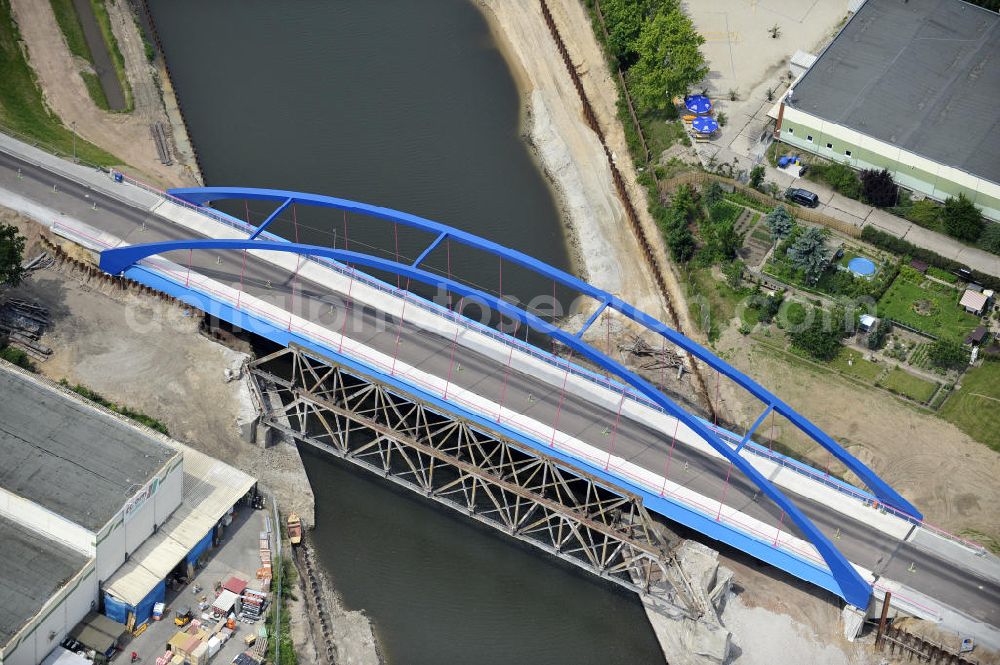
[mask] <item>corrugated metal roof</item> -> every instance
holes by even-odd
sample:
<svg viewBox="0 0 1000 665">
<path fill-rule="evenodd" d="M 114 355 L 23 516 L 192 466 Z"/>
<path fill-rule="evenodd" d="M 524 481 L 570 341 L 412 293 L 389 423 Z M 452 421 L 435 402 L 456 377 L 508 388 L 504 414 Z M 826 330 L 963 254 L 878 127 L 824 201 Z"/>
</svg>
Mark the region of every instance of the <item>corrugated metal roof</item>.
<svg viewBox="0 0 1000 665">
<path fill-rule="evenodd" d="M 199 541 L 206 535 L 234 504 L 250 490 L 256 482 L 254 478 L 233 467 L 182 444 L 175 445 L 183 454 L 184 483 L 182 502 L 166 522 L 131 555 L 129 559 L 106 583 L 105 590 L 128 604 L 135 605 L 147 595 L 155 585 L 164 579 Z"/>
<path fill-rule="evenodd" d="M 966 290 L 963 295 L 960 302 L 960 306 L 972 309 L 979 312 L 987 303 L 988 297 L 983 293 L 971 290 Z"/>
</svg>

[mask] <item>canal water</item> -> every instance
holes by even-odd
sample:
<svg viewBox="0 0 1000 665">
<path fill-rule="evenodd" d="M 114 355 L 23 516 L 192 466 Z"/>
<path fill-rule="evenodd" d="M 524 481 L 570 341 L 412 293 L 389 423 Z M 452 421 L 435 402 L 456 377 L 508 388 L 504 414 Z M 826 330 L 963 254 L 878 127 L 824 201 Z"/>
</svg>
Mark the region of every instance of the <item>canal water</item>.
<svg viewBox="0 0 1000 665">
<path fill-rule="evenodd" d="M 469 230 L 570 270 L 570 261 L 554 198 L 520 135 L 518 93 L 507 66 L 492 41 L 487 24 L 471 0 L 294 0 L 153 0 L 151 8 L 207 184 L 270 187 L 322 193 L 397 208 Z M 660 663 L 664 662 L 638 599 L 387 484 L 317 454 L 303 455 L 316 497 L 316 554 L 349 605 L 369 612 L 390 663 Z M 363 218 L 348 219 L 351 249 L 372 243 L 414 257 L 426 239 Z M 344 243 L 342 217 L 299 209 L 295 225 L 284 219 L 274 227 L 283 235 L 318 244 Z M 497 290 L 499 266 L 453 247 L 452 270 Z M 526 299 L 553 288 L 509 269 L 503 273 L 503 291 Z M 267 209 L 241 206 L 230 211 L 260 221 Z"/>
</svg>

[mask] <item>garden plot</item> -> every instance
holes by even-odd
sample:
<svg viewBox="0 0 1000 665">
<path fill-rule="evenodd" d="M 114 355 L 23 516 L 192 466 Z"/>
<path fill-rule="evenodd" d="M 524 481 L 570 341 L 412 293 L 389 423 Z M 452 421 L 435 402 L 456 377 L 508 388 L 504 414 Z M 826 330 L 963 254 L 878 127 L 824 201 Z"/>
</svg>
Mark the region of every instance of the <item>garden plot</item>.
<svg viewBox="0 0 1000 665">
<path fill-rule="evenodd" d="M 963 310 L 958 304 L 960 293 L 956 289 L 924 278 L 915 271 L 904 268 L 879 302 L 879 315 L 883 316 L 937 338 L 945 338 L 961 343 L 967 334 L 979 324 L 979 319 Z"/>
</svg>

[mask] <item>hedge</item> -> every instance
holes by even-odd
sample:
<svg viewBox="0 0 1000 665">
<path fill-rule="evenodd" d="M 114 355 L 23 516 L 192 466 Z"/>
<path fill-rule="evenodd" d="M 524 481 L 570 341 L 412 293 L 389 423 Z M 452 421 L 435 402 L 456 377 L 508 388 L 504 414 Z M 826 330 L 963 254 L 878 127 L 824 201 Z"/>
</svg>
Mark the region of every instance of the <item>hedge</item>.
<svg viewBox="0 0 1000 665">
<path fill-rule="evenodd" d="M 872 245 L 899 255 L 903 255 L 920 260 L 946 271 L 953 272 L 963 268 L 968 268 L 965 264 L 942 256 L 930 250 L 918 246 L 888 233 L 881 231 L 870 226 L 865 226 L 862 231 L 861 238 Z M 1000 278 L 974 270 L 971 270 L 972 280 L 986 288 L 1000 291 Z"/>
</svg>

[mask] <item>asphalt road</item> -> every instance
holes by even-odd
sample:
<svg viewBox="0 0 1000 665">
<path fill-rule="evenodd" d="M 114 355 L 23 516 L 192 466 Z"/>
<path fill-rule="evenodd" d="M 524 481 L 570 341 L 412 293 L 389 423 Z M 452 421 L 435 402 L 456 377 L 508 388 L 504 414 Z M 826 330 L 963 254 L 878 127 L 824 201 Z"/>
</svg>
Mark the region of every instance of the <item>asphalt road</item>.
<svg viewBox="0 0 1000 665">
<path fill-rule="evenodd" d="M 941 555 L 891 537 L 870 526 L 847 517 L 818 502 L 795 496 L 799 508 L 854 562 L 937 599 L 975 619 L 1000 627 L 1000 583 L 960 569 Z M 451 374 L 452 382 L 544 423 L 557 423 L 560 430 L 607 452 L 611 438 L 603 432 L 615 427 L 616 413 L 597 407 L 582 396 L 566 393 L 534 376 L 505 370 L 504 361 L 459 348 L 456 358 L 463 370 Z M 130 244 L 192 237 L 190 232 L 143 209 L 127 204 L 0 151 L 0 187 L 122 238 Z M 216 280 L 239 287 L 242 278 L 244 291 L 286 309 L 290 301 L 295 313 L 328 326 L 334 320 L 329 289 L 303 279 L 297 279 L 273 265 L 247 254 L 245 269 L 242 253 L 203 251 L 189 256 L 186 250 L 183 255 L 166 257 Z M 452 340 L 398 321 L 378 327 L 376 313 L 369 308 L 351 307 L 346 327 L 349 336 L 391 356 L 397 351 L 401 361 L 438 376 L 447 376 L 452 357 Z M 666 467 L 671 436 L 622 415 L 614 441 L 614 454 L 662 475 Z M 708 497 L 721 498 L 730 464 L 678 444 L 670 457 L 668 478 Z M 764 496 L 757 498 L 756 487 L 737 472 L 730 475 L 724 502 L 768 524 L 778 524 L 781 512 Z"/>
</svg>

